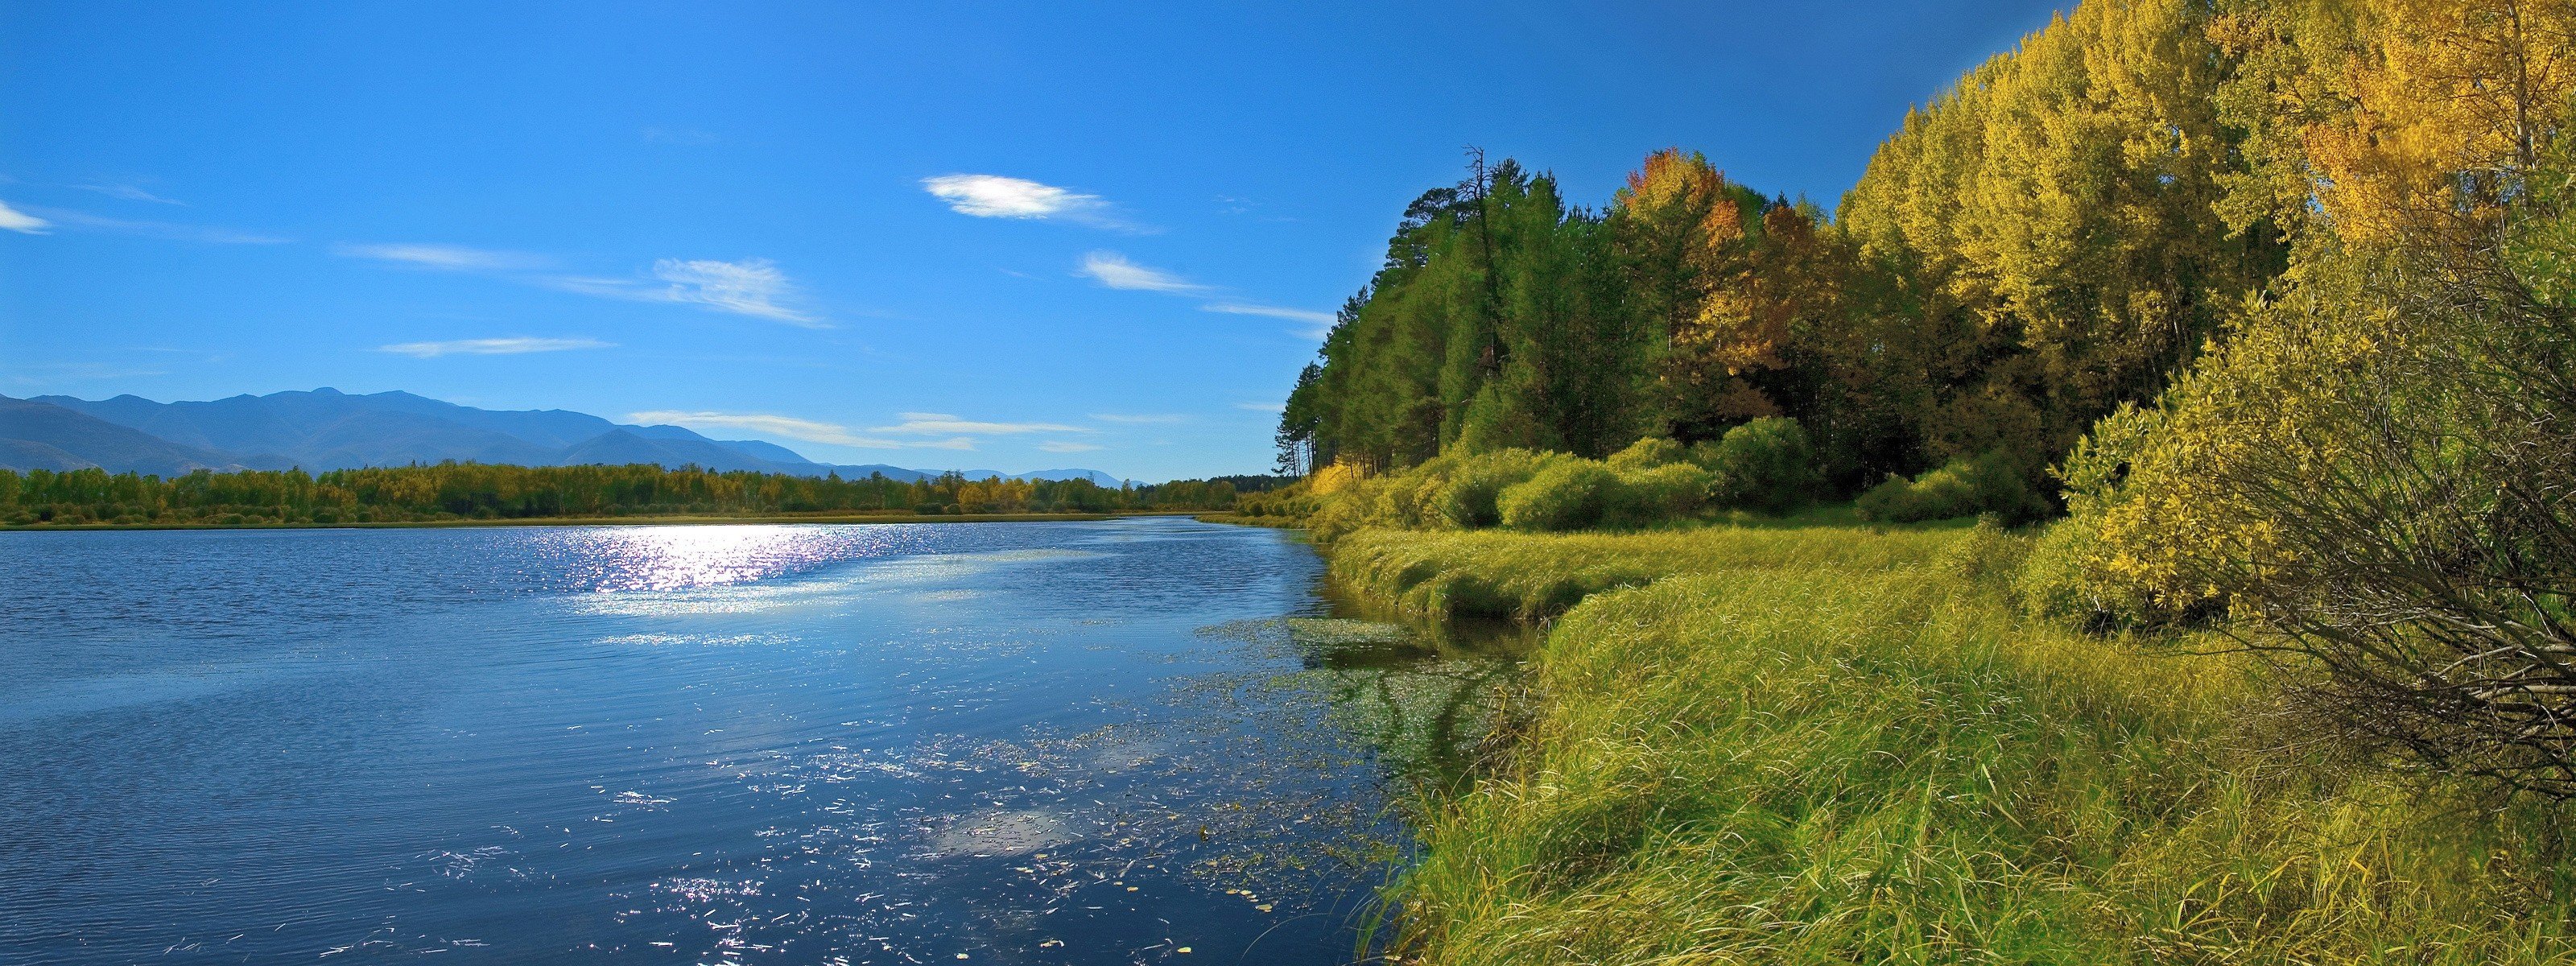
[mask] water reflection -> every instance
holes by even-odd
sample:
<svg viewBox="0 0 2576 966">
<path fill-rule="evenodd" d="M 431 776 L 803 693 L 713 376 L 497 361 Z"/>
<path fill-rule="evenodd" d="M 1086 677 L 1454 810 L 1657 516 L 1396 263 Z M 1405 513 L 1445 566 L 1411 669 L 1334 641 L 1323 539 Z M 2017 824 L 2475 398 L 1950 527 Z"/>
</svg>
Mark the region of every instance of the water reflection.
<svg viewBox="0 0 2576 966">
<path fill-rule="evenodd" d="M 1368 620 L 1317 593 L 1321 568 L 1308 550 L 1269 531 L 1140 520 L 1080 524 L 529 529 L 525 530 L 0 535 L 0 765 L 0 960 L 86 962 L 412 959 L 727 962 L 1135 962 L 1183 955 L 1328 964 L 1351 956 L 1352 921 L 1405 843 L 1398 804 L 1413 786 L 1454 774 L 1509 670 L 1514 642 L 1422 633 Z"/>
</svg>

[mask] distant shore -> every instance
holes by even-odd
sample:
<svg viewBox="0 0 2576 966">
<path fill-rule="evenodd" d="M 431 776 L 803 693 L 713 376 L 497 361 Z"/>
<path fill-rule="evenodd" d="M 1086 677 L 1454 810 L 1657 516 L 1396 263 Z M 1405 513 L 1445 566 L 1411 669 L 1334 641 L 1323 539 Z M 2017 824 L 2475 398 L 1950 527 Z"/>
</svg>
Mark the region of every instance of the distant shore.
<svg viewBox="0 0 2576 966">
<path fill-rule="evenodd" d="M 888 524 L 1019 522 L 1078 522 L 1130 517 L 1171 516 L 1214 517 L 1205 511 L 1172 510 L 1168 511 L 1124 511 L 1101 513 L 1005 513 L 981 514 L 847 513 L 717 515 L 645 515 L 582 517 L 545 517 L 330 523 L 276 522 L 230 524 L 198 522 L 162 523 L 0 524 L 0 532 L 134 530 L 359 529 L 541 526 L 698 525 L 765 523 Z"/>
</svg>

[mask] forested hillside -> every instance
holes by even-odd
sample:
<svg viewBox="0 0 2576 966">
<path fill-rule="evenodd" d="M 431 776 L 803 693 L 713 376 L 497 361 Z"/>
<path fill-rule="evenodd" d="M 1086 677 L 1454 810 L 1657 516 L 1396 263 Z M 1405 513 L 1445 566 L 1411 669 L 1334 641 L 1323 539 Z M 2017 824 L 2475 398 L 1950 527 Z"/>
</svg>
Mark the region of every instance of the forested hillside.
<svg viewBox="0 0 2576 966">
<path fill-rule="evenodd" d="M 1646 436 L 1702 441 L 1759 416 L 1793 417 L 1815 443 L 1822 472 L 1840 493 L 1988 453 L 2043 491 L 2056 489 L 2046 473 L 2097 420 L 2124 403 L 2147 403 L 2208 346 L 2281 290 L 2298 233 L 2335 199 L 2382 192 L 2377 173 L 2399 153 L 2472 149 L 2474 118 L 2422 116 L 2395 141 L 2376 130 L 2444 97 L 2440 84 L 2495 90 L 2407 52 L 2502 41 L 2507 15 L 2533 26 L 2555 15 L 2553 4 L 2482 4 L 2474 17 L 2441 3 L 2137 2 L 2088 2 L 1909 115 L 1832 213 L 1731 181 L 1696 151 L 1657 150 L 1597 209 L 1561 196 L 1555 179 L 1516 161 L 1472 162 L 1463 182 L 1427 192 L 1408 207 L 1378 275 L 1352 300 L 1289 398 L 1278 435 L 1290 469 L 1344 462 L 1372 470 L 1401 469 L 1447 451 L 1523 447 L 1600 458 Z M 2529 77 L 2528 138 L 2544 136 L 2563 99 L 2554 66 Z M 2550 43 L 2536 34 L 2515 41 L 2535 51 Z"/>
</svg>

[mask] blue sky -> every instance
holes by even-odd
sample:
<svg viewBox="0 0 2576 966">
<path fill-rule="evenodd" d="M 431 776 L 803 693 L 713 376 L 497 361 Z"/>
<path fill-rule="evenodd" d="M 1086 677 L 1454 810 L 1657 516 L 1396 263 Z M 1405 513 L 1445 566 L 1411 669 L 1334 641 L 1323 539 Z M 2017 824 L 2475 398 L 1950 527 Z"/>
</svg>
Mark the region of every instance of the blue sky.
<svg viewBox="0 0 2576 966">
<path fill-rule="evenodd" d="M 1082 465 L 1145 480 L 1264 470 L 1277 403 L 1336 306 L 1368 279 L 1406 202 L 1459 176 L 1466 144 L 1558 174 L 1574 200 L 1599 205 L 1652 148 L 1700 149 L 1740 183 L 1833 205 L 1906 110 L 2050 18 L 2050 2 L 1355 5 L 379 4 L 14 3 L 0 13 L 0 393 L 199 399 L 291 389 L 406 390 L 481 407 L 570 409 L 780 442 L 823 461 L 1027 469 Z"/>
</svg>

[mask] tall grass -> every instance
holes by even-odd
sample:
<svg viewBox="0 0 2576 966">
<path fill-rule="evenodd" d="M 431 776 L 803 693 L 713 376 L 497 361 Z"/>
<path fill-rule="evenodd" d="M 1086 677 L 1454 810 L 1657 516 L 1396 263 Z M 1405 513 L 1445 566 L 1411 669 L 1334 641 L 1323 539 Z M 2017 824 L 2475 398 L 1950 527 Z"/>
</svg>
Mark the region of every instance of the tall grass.
<svg viewBox="0 0 2576 966">
<path fill-rule="evenodd" d="M 1924 561 L 1955 540 L 1955 534 L 1925 529 L 1880 533 L 1859 527 L 1819 526 L 1791 529 L 1766 529 L 1728 526 L 1626 534 L 1588 533 L 1541 535 L 1493 531 L 1411 531 L 1361 530 L 1332 544 L 1330 569 L 1343 584 L 1416 618 L 1440 619 L 1455 616 L 1508 617 L 1532 620 L 1556 616 L 1595 592 L 1643 585 L 1668 576 L 1731 571 L 1788 569 L 1881 570 Z"/>
<path fill-rule="evenodd" d="M 2567 930 L 2573 892 L 2554 832 L 2569 814 L 2531 801 L 2476 808 L 2462 791 L 2266 752 L 2263 672 L 2235 656 L 2189 654 L 2188 641 L 2105 641 L 2024 621 L 2004 590 L 2027 541 L 1989 529 L 1898 532 L 1822 528 L 1561 536 L 1362 531 L 1336 545 L 1334 569 L 1363 590 L 1421 613 L 1563 613 L 1535 663 L 1535 709 L 1512 762 L 1465 794 L 1429 805 L 1421 862 L 1397 883 L 1398 954 L 1435 963 L 2106 962 L 2576 962 Z"/>
</svg>

